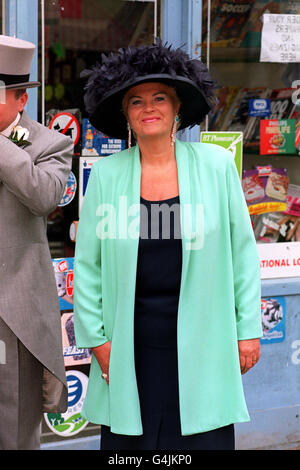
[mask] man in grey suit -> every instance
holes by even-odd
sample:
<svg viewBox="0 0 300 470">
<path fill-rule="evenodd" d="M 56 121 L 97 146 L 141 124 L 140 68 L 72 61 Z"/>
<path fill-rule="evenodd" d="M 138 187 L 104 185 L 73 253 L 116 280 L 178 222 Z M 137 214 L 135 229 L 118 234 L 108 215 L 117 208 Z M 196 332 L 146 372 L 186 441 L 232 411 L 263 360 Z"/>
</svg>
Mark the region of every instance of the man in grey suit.
<svg viewBox="0 0 300 470">
<path fill-rule="evenodd" d="M 40 449 L 40 426 L 43 412 L 62 412 L 67 410 L 67 386 L 62 351 L 60 315 L 56 285 L 46 233 L 47 215 L 56 208 L 62 197 L 70 170 L 74 143 L 62 134 L 51 130 L 30 119 L 24 110 L 28 98 L 26 88 L 38 86 L 38 82 L 29 82 L 29 71 L 35 48 L 33 44 L 19 39 L 1 35 L 0 40 L 0 449 Z"/>
</svg>

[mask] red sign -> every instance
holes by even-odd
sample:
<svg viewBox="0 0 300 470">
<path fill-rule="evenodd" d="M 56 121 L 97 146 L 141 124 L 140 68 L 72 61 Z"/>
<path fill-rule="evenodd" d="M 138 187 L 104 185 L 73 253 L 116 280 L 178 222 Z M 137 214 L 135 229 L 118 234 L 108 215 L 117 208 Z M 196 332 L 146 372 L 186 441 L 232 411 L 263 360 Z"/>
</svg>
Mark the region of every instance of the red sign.
<svg viewBox="0 0 300 470">
<path fill-rule="evenodd" d="M 271 120 L 261 119 L 260 122 L 260 155 L 281 154 L 296 154 L 295 131 L 295 119 L 291 119 L 279 120 L 275 119 Z"/>
<path fill-rule="evenodd" d="M 73 295 L 73 270 L 71 270 L 67 273 L 66 282 L 66 292 L 69 297 L 72 297 Z"/>
<path fill-rule="evenodd" d="M 49 128 L 57 131 L 65 135 L 70 137 L 73 141 L 75 146 L 79 140 L 80 134 L 80 127 L 78 122 L 76 118 L 73 114 L 65 112 L 60 112 L 53 117 L 49 124 Z"/>
<path fill-rule="evenodd" d="M 68 262 L 65 260 L 61 261 L 58 265 L 58 271 L 60 272 L 64 272 L 68 270 Z"/>
</svg>

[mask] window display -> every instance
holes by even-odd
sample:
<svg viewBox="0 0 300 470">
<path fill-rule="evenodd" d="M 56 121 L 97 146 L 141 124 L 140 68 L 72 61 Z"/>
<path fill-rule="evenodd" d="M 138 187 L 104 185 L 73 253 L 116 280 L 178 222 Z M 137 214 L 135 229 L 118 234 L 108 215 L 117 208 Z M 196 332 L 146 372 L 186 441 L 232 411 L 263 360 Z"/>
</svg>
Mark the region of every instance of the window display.
<svg viewBox="0 0 300 470">
<path fill-rule="evenodd" d="M 263 333 L 261 340 L 261 360 L 254 374 L 246 378 L 246 395 L 251 417 L 251 424 L 243 428 L 236 426 L 237 448 L 245 449 L 272 448 L 283 448 L 280 443 L 287 443 L 291 427 L 297 435 L 299 428 L 298 420 L 289 418 L 289 411 L 298 403 L 299 391 L 299 370 L 288 366 L 294 363 L 293 351 L 289 362 L 290 348 L 294 349 L 299 335 L 300 222 L 300 149 L 299 144 L 300 114 L 300 71 L 298 55 L 300 48 L 300 1 L 264 0 L 203 0 L 203 26 L 202 57 L 208 61 L 210 70 L 218 85 L 215 109 L 201 130 L 201 141 L 208 134 L 214 135 L 214 143 L 219 143 L 219 138 L 225 136 L 229 138 L 232 133 L 241 132 L 243 137 L 241 182 L 252 225 L 260 260 L 261 284 L 261 317 Z"/>
<path fill-rule="evenodd" d="M 265 268 L 267 253 L 272 253 L 272 257 L 282 259 L 283 248 L 287 248 L 293 256 L 289 263 L 293 264 L 300 239 L 299 227 L 300 213 L 298 206 L 300 189 L 299 154 L 299 139 L 300 109 L 298 97 L 300 71 L 299 64 L 296 60 L 300 42 L 300 2 L 289 1 L 245 0 L 231 0 L 211 2 L 204 0 L 203 5 L 203 57 L 209 52 L 210 71 L 218 83 L 217 95 L 218 101 L 211 115 L 205 130 L 216 132 L 243 132 L 243 161 L 242 184 L 261 258 L 261 262 Z M 300 276 L 300 271 L 290 270 L 287 262 L 284 270 L 273 272 L 262 270 L 262 278 Z M 272 244 L 267 251 L 265 244 Z M 278 243 L 283 243 L 281 248 L 276 247 Z"/>
<path fill-rule="evenodd" d="M 152 44 L 155 34 L 159 34 L 160 28 L 159 1 L 146 1 L 116 0 L 112 2 L 108 0 L 46 0 L 40 4 L 39 39 L 39 78 L 42 83 L 39 93 L 39 121 L 53 129 L 70 136 L 74 142 L 74 157 L 70 185 L 66 189 L 62 202 L 48 218 L 48 237 L 52 258 L 73 257 L 75 245 L 69 234 L 70 225 L 78 219 L 78 205 L 79 195 L 82 190 L 79 184 L 79 168 L 85 164 L 87 158 L 96 156 L 100 158 L 125 148 L 128 142 L 108 138 L 97 131 L 91 125 L 86 117 L 83 101 L 84 80 L 80 77 L 80 73 L 91 66 L 102 53 L 107 54 L 129 45 Z M 44 2 L 44 12 L 40 11 Z"/>
</svg>

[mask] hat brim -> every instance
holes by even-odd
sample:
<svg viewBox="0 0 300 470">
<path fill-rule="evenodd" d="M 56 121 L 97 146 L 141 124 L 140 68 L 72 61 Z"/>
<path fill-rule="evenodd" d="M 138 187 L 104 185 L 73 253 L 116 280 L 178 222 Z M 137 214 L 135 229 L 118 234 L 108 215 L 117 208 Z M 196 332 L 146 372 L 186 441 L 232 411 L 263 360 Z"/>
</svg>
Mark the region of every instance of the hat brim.
<svg viewBox="0 0 300 470">
<path fill-rule="evenodd" d="M 39 82 L 25 82 L 23 83 L 12 84 L 10 85 L 0 86 L 0 88 L 1 90 L 6 89 L 24 89 L 38 87 L 42 84 Z"/>
<path fill-rule="evenodd" d="M 121 87 L 108 93 L 99 103 L 95 110 L 89 117 L 91 124 L 97 129 L 107 136 L 112 138 L 127 139 L 127 122 L 122 110 L 122 101 L 125 94 L 129 89 L 140 84 L 148 82 L 160 82 L 175 88 L 178 97 L 181 103 L 179 112 L 180 118 L 180 123 L 179 130 L 196 125 L 201 123 L 205 117 L 211 110 L 211 105 L 201 90 L 190 80 L 184 77 L 174 76 L 167 74 L 153 74 L 142 77 L 138 77 L 126 83 Z"/>
</svg>

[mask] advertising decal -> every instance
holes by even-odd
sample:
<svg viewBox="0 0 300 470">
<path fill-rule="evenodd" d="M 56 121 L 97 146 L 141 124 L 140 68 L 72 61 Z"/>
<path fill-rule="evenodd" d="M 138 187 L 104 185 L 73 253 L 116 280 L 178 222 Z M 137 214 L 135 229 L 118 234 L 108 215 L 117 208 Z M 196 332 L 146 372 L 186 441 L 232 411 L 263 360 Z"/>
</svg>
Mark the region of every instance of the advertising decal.
<svg viewBox="0 0 300 470">
<path fill-rule="evenodd" d="M 286 307 L 285 296 L 279 296 L 277 297 L 270 297 L 261 299 L 261 314 L 262 322 L 263 336 L 260 340 L 262 344 L 267 344 L 280 342 L 284 341 L 285 337 L 285 329 Z"/>
<path fill-rule="evenodd" d="M 126 147 L 126 141 L 120 139 L 110 138 L 99 131 L 93 127 L 87 118 L 84 118 L 82 125 L 82 156 L 107 156 L 120 151 L 124 150 Z"/>
<path fill-rule="evenodd" d="M 240 178 L 242 177 L 242 169 L 243 147 L 243 132 L 218 132 L 208 131 L 206 132 L 201 132 L 200 142 L 205 143 L 210 143 L 222 146 L 224 148 L 232 152 L 232 153 Z"/>
<path fill-rule="evenodd" d="M 56 434 L 63 437 L 71 437 L 79 433 L 87 426 L 88 422 L 86 419 L 81 416 L 81 412 L 86 393 L 88 381 L 88 376 L 77 370 L 68 370 L 66 372 L 68 388 L 68 410 L 64 413 L 44 413 L 44 416 L 46 423 L 51 430 Z"/>
<path fill-rule="evenodd" d="M 262 119 L 260 122 L 260 154 L 265 155 L 290 154 L 288 155 L 296 154 L 296 120 L 292 119 L 278 120 L 274 119 L 270 120 Z"/>
<path fill-rule="evenodd" d="M 85 364 L 90 364 L 91 360 L 91 351 L 88 349 L 77 349 L 75 340 L 73 311 L 73 276 L 74 258 L 52 259 L 55 276 L 60 308 L 62 315 L 61 319 L 62 329 L 62 335 L 63 351 L 65 366 L 71 366 Z"/>
</svg>

